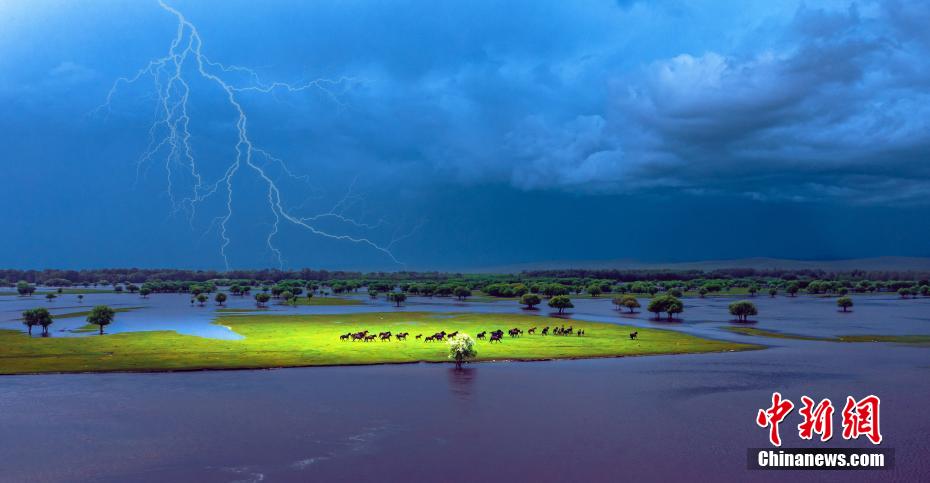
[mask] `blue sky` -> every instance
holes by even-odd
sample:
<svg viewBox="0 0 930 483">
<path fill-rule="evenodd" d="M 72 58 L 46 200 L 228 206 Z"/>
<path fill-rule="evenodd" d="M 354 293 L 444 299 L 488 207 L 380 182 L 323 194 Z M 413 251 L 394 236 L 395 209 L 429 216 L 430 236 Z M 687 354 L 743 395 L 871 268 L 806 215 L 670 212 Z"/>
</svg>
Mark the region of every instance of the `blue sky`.
<svg viewBox="0 0 930 483">
<path fill-rule="evenodd" d="M 629 259 L 671 261 L 767 256 L 809 259 L 888 255 L 927 256 L 930 128 L 930 7 L 919 2 L 624 1 L 396 2 L 329 1 L 213 2 L 99 0 L 84 2 L 40 0 L 0 2 L 5 28 L 0 31 L 0 139 L 2 146 L 0 265 L 16 267 L 161 266 L 236 268 L 272 266 L 371 269 L 454 269 L 551 260 Z M 221 85 L 229 86 L 245 116 L 253 163 L 232 171 L 239 141 L 238 112 Z M 113 83 L 168 55 L 180 23 L 172 8 L 198 30 L 183 27 L 175 58 L 129 83 Z M 208 78 L 198 71 L 196 52 L 183 50 L 190 40 L 199 40 Z M 168 85 L 176 62 L 187 95 L 183 102 L 179 82 Z"/>
</svg>

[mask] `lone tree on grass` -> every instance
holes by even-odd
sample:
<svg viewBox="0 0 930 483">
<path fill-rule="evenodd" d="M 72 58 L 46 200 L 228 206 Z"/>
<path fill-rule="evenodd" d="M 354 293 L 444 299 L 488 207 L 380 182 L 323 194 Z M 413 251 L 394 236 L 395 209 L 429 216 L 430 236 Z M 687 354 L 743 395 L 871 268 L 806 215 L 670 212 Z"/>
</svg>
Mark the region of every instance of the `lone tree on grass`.
<svg viewBox="0 0 930 483">
<path fill-rule="evenodd" d="M 53 293 L 47 293 L 46 296 L 45 296 L 48 302 L 52 302 L 57 296 Z"/>
<path fill-rule="evenodd" d="M 373 300 L 376 299 L 377 299 L 379 292 L 375 289 L 369 289 L 368 292 L 369 297 Z"/>
<path fill-rule="evenodd" d="M 596 284 L 591 284 L 586 289 L 589 295 L 593 297 L 595 297 L 599 296 L 602 292 L 600 285 Z"/>
<path fill-rule="evenodd" d="M 628 309 L 630 313 L 634 313 L 635 309 L 641 307 L 641 306 L 636 297 L 630 294 L 627 294 L 622 296 L 614 298 L 612 302 L 619 310 L 622 306 Z"/>
<path fill-rule="evenodd" d="M 107 305 L 98 305 L 93 308 L 91 312 L 87 317 L 86 321 L 90 324 L 99 326 L 99 334 L 103 335 L 104 326 L 110 325 L 114 319 L 115 315 L 115 311 Z"/>
<path fill-rule="evenodd" d="M 223 292 L 219 292 L 215 295 L 214 299 L 217 305 L 222 306 L 223 306 L 227 299 L 227 295 Z"/>
<path fill-rule="evenodd" d="M 448 339 L 449 349 L 449 358 L 455 360 L 457 369 L 461 367 L 464 360 L 476 357 L 478 352 L 475 348 L 475 341 L 468 334 L 461 333 Z"/>
<path fill-rule="evenodd" d="M 778 291 L 778 289 L 774 287 L 773 287 L 768 290 L 770 297 L 774 297 L 777 295 Z"/>
<path fill-rule="evenodd" d="M 540 297 L 536 294 L 528 293 L 521 296 L 520 303 L 525 306 L 526 309 L 532 309 L 541 302 Z"/>
<path fill-rule="evenodd" d="M 471 290 L 463 286 L 459 286 L 454 289 L 453 293 L 459 300 L 464 301 L 468 297 L 472 295 Z"/>
<path fill-rule="evenodd" d="M 196 296 L 197 301 L 202 308 L 208 299 L 208 297 L 205 293 L 201 293 Z"/>
<path fill-rule="evenodd" d="M 388 300 L 394 303 L 396 307 L 400 307 L 403 304 L 407 297 L 405 293 L 401 292 L 392 292 L 387 295 Z"/>
<path fill-rule="evenodd" d="M 262 292 L 255 295 L 256 305 L 261 308 L 265 307 L 265 304 L 269 301 L 271 297 L 266 293 Z"/>
<path fill-rule="evenodd" d="M 153 291 L 149 288 L 144 286 L 139 290 L 140 297 L 144 299 L 148 297 L 152 292 Z"/>
<path fill-rule="evenodd" d="M 573 308 L 574 306 L 569 297 L 564 295 L 558 295 L 553 297 L 549 300 L 548 305 L 552 308 L 556 308 L 560 314 L 567 308 Z"/>
<path fill-rule="evenodd" d="M 749 316 L 753 316 L 758 314 L 758 311 L 755 305 L 751 302 L 743 300 L 745 301 L 737 301 L 729 304 L 729 313 L 737 317 L 739 321 L 746 322 Z"/>
<path fill-rule="evenodd" d="M 754 297 L 759 291 L 759 286 L 757 285 L 751 285 L 748 289 L 748 293 L 752 296 Z"/>
<path fill-rule="evenodd" d="M 854 305 L 853 300 L 849 297 L 841 297 L 837 299 L 837 306 L 841 308 L 843 312 L 847 312 L 849 308 Z"/>
<path fill-rule="evenodd" d="M 791 297 L 795 297 L 798 292 L 799 292 L 800 288 L 799 284 L 796 282 L 790 282 L 786 287 L 786 291 Z"/>
</svg>

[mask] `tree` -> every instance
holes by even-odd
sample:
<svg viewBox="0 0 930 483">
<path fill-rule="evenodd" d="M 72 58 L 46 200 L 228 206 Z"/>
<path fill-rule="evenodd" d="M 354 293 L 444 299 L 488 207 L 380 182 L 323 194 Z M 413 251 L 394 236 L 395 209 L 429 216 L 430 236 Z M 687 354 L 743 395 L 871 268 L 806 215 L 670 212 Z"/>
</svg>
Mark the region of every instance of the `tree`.
<svg viewBox="0 0 930 483">
<path fill-rule="evenodd" d="M 897 292 L 902 298 L 907 298 L 910 294 L 911 296 L 911 291 L 909 288 L 905 288 L 901 287 L 903 288 L 899 288 Z"/>
<path fill-rule="evenodd" d="M 535 305 L 538 305 L 541 301 L 540 297 L 533 293 L 527 293 L 522 295 L 520 302 L 523 305 L 528 309 L 533 309 Z"/>
<path fill-rule="evenodd" d="M 668 316 L 668 320 L 672 321 L 674 315 L 682 313 L 684 308 L 682 301 L 677 298 L 673 296 L 668 296 L 669 298 L 665 310 Z"/>
<path fill-rule="evenodd" d="M 43 308 L 34 309 L 34 316 L 37 324 L 43 328 L 43 335 L 46 336 L 48 335 L 48 327 L 53 323 L 53 319 L 51 315 L 47 309 Z"/>
<path fill-rule="evenodd" d="M 745 322 L 747 321 L 749 316 L 753 316 L 758 314 L 758 311 L 755 305 L 751 302 L 743 300 L 744 301 L 737 301 L 729 304 L 729 313 L 732 315 L 737 316 L 738 320 Z"/>
<path fill-rule="evenodd" d="M 791 297 L 795 297 L 798 292 L 799 292 L 800 288 L 799 284 L 796 282 L 790 282 L 786 287 L 786 291 Z"/>
<path fill-rule="evenodd" d="M 139 287 L 134 284 L 130 283 L 126 285 L 126 291 L 127 289 L 130 293 L 134 293 L 138 291 L 139 291 Z"/>
<path fill-rule="evenodd" d="M 667 291 L 667 294 L 676 297 L 682 297 L 683 295 L 682 291 L 680 289 L 676 288 L 672 288 Z"/>
<path fill-rule="evenodd" d="M 30 336 L 33 327 L 38 324 L 36 313 L 37 309 L 28 309 L 22 312 L 23 324 L 27 326 L 28 333 Z"/>
<path fill-rule="evenodd" d="M 294 300 L 295 296 L 291 291 L 287 290 L 285 290 L 279 294 L 279 297 L 283 300 L 282 304 L 291 304 L 293 298 Z"/>
<path fill-rule="evenodd" d="M 104 326 L 110 325 L 113 321 L 115 316 L 115 311 L 107 305 L 98 305 L 93 308 L 91 312 L 87 317 L 86 321 L 90 324 L 99 326 L 99 331 L 100 335 L 103 335 Z"/>
<path fill-rule="evenodd" d="M 45 296 L 48 302 L 52 302 L 57 296 L 53 293 L 47 293 L 46 296 Z"/>
<path fill-rule="evenodd" d="M 666 303 L 665 296 L 661 296 L 659 297 L 655 297 L 651 299 L 647 307 L 647 310 L 655 314 L 655 319 L 658 320 L 660 319 L 660 314 L 665 311 Z"/>
<path fill-rule="evenodd" d="M 215 295 L 214 299 L 218 306 L 223 306 L 227 299 L 227 295 L 223 292 L 219 292 Z"/>
<path fill-rule="evenodd" d="M 574 306 L 569 297 L 565 295 L 556 295 L 549 300 L 548 305 L 552 308 L 558 309 L 558 313 L 563 313 L 564 309 L 569 308 L 573 308 Z"/>
<path fill-rule="evenodd" d="M 83 300 L 84 296 L 83 294 L 79 294 L 77 297 L 80 304 Z"/>
<path fill-rule="evenodd" d="M 708 294 L 709 290 L 705 287 L 700 287 L 698 291 L 700 297 L 703 298 Z"/>
<path fill-rule="evenodd" d="M 243 290 L 241 286 L 237 284 L 233 284 L 229 289 L 230 293 L 235 296 L 238 296 L 242 294 Z"/>
<path fill-rule="evenodd" d="M 196 299 L 200 306 L 202 307 L 208 299 L 208 297 L 205 293 L 201 293 L 196 296 Z"/>
<path fill-rule="evenodd" d="M 456 364 L 456 368 L 461 368 L 463 361 L 477 356 L 477 351 L 475 348 L 475 341 L 469 335 L 462 333 L 448 339 L 449 349 L 449 358 L 455 360 Z"/>
<path fill-rule="evenodd" d="M 375 289 L 369 288 L 368 290 L 368 294 L 371 299 L 377 299 L 379 292 Z"/>
<path fill-rule="evenodd" d="M 141 298 L 146 298 L 153 292 L 150 288 L 143 286 L 139 291 Z"/>
<path fill-rule="evenodd" d="M 405 293 L 401 292 L 392 292 L 387 295 L 388 300 L 394 303 L 396 307 L 400 307 L 407 297 Z"/>
<path fill-rule="evenodd" d="M 587 291 L 590 296 L 595 297 L 599 296 L 602 292 L 602 290 L 599 284 L 592 284 L 587 287 Z"/>
<path fill-rule="evenodd" d="M 256 305 L 259 307 L 264 307 L 266 303 L 270 300 L 271 296 L 266 293 L 262 292 L 255 295 Z"/>
<path fill-rule="evenodd" d="M 628 309 L 630 313 L 634 313 L 635 309 L 641 306 L 639 302 L 636 297 L 630 294 L 627 294 L 622 296 L 613 298 L 613 304 L 619 308 L 624 307 Z"/>
<path fill-rule="evenodd" d="M 847 312 L 849 308 L 854 305 L 853 300 L 849 297 L 845 296 L 837 299 L 837 306 L 842 308 L 843 312 Z"/>
<path fill-rule="evenodd" d="M 21 296 L 31 296 L 35 291 L 35 286 L 25 281 L 19 281 L 16 286 L 18 294 Z"/>
<path fill-rule="evenodd" d="M 748 288 L 748 293 L 752 296 L 754 297 L 759 290 L 759 286 L 754 284 Z"/>
<path fill-rule="evenodd" d="M 926 285 L 921 285 L 919 289 L 920 294 L 924 296 L 930 296 L 930 286 Z"/>
<path fill-rule="evenodd" d="M 778 291 L 778 289 L 774 287 L 773 287 L 768 290 L 770 297 L 774 297 L 777 295 Z"/>
<path fill-rule="evenodd" d="M 114 285 L 114 291 L 118 293 L 121 293 L 124 289 L 122 285 L 117 285 Z"/>
<path fill-rule="evenodd" d="M 454 289 L 453 294 L 460 300 L 464 301 L 468 297 L 472 295 L 472 291 L 466 287 L 463 286 L 459 286 Z"/>
</svg>

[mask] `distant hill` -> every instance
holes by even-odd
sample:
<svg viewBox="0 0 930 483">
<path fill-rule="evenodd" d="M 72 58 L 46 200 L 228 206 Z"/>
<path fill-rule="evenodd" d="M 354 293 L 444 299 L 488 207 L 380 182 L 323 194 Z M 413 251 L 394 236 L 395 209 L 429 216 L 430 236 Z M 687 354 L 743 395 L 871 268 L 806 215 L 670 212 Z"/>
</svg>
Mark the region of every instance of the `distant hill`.
<svg viewBox="0 0 930 483">
<path fill-rule="evenodd" d="M 554 261 L 525 263 L 475 269 L 467 272 L 480 273 L 516 273 L 526 270 L 569 269 L 607 269 L 630 270 L 645 269 L 694 270 L 709 270 L 729 268 L 780 269 L 790 270 L 805 269 L 819 269 L 830 271 L 873 270 L 903 271 L 914 270 L 923 271 L 930 270 L 930 258 L 920 257 L 902 257 L 886 256 L 884 257 L 832 260 L 798 260 L 758 257 L 727 260 L 714 260 L 666 263 L 644 262 L 626 259 L 610 260 Z"/>
</svg>

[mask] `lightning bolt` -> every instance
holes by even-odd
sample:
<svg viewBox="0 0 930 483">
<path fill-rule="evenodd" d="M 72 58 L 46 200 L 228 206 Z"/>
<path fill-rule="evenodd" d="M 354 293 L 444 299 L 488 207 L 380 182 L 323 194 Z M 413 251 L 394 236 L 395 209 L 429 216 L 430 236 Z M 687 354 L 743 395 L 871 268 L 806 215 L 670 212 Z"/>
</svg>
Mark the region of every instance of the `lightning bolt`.
<svg viewBox="0 0 930 483">
<path fill-rule="evenodd" d="M 340 96 L 358 81 L 348 77 L 336 79 L 317 79 L 299 84 L 280 82 L 265 82 L 253 69 L 236 65 L 226 65 L 212 60 L 202 52 L 203 42 L 197 28 L 178 10 L 161 0 L 158 5 L 177 19 L 177 30 L 165 56 L 151 60 L 132 76 L 118 78 L 107 93 L 105 102 L 98 109 L 109 109 L 115 95 L 122 86 L 136 83 L 145 78 L 152 78 L 156 96 L 154 120 L 148 131 L 148 146 L 137 162 L 137 177 L 144 175 L 155 161 L 162 158 L 167 180 L 167 193 L 173 212 L 186 212 L 192 221 L 198 206 L 211 197 L 221 197 L 225 205 L 225 212 L 212 220 L 210 226 L 218 232 L 220 253 L 226 269 L 230 269 L 228 250 L 232 241 L 228 227 L 234 215 L 234 179 L 250 174 L 262 183 L 273 222 L 266 238 L 267 247 L 282 269 L 285 263 L 282 251 L 274 243 L 282 224 L 290 224 L 321 237 L 363 245 L 381 253 L 395 264 L 403 265 L 390 250 L 398 240 L 396 235 L 387 246 L 365 237 L 333 232 L 321 228 L 314 222 L 329 218 L 355 228 L 373 229 L 381 226 L 382 220 L 375 224 L 362 223 L 345 215 L 345 210 L 360 197 L 353 193 L 354 183 L 345 197 L 327 212 L 311 216 L 300 216 L 287 207 L 280 187 L 268 170 L 270 165 L 278 166 L 286 177 L 309 182 L 307 177 L 295 175 L 284 162 L 256 145 L 249 135 L 249 119 L 239 97 L 245 93 L 268 94 L 279 92 L 297 93 L 310 90 L 324 94 L 341 108 Z M 224 93 L 225 101 L 234 110 L 236 135 L 235 155 L 217 179 L 206 180 L 191 143 L 189 102 L 191 97 L 190 74 L 214 85 Z M 173 180 L 181 176 L 191 180 L 192 188 L 186 193 L 178 193 Z"/>
</svg>

